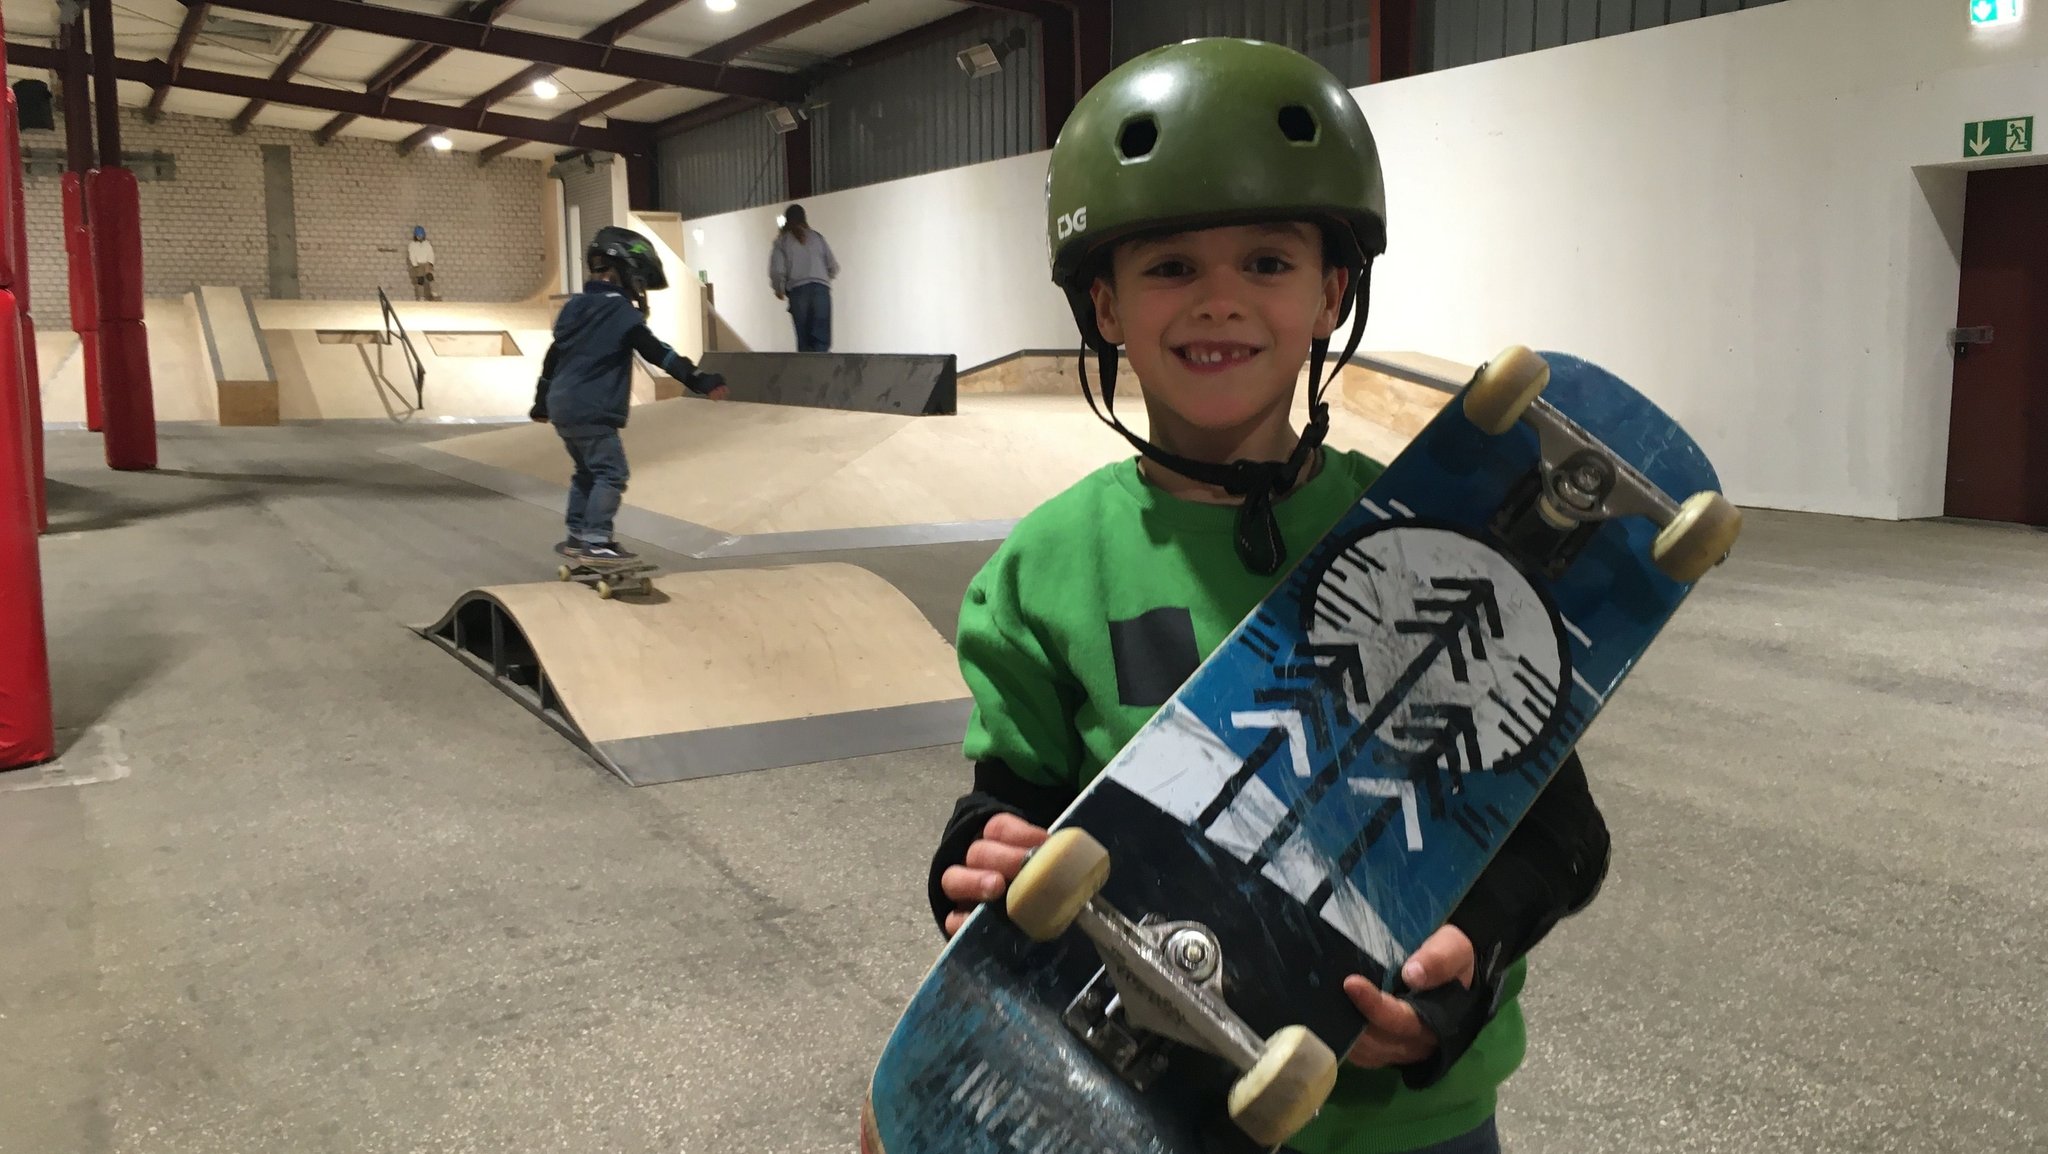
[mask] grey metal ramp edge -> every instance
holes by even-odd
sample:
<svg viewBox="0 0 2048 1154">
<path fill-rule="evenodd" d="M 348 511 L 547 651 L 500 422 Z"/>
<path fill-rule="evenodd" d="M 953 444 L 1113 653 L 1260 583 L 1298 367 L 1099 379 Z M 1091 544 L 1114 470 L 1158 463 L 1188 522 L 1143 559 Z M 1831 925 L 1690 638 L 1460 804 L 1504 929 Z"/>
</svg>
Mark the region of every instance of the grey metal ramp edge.
<svg viewBox="0 0 2048 1154">
<path fill-rule="evenodd" d="M 962 542 L 999 541 L 1007 537 L 1017 523 L 1017 519 L 1002 519 L 786 532 L 730 537 L 723 543 L 693 556 L 705 558 L 851 550 L 857 549 Z"/>
<path fill-rule="evenodd" d="M 961 743 L 974 705 L 968 698 L 626 739 L 600 743 L 602 759 L 632 785 L 645 786 Z"/>
<path fill-rule="evenodd" d="M 191 293 L 201 323 L 203 340 L 206 346 L 214 381 L 219 382 L 226 379 L 220 355 L 215 331 L 201 286 L 195 286 Z"/>
<path fill-rule="evenodd" d="M 615 528 L 621 535 L 697 559 L 833 551 L 943 543 L 1001 541 L 1014 529 L 1017 518 L 736 535 L 627 504 L 615 516 Z M 398 446 L 382 450 L 389 456 L 551 510 L 561 510 L 567 489 L 511 469 L 483 464 L 424 446 Z"/>
<path fill-rule="evenodd" d="M 265 331 L 259 319 L 251 296 L 246 288 L 241 288 L 240 293 L 243 306 L 250 325 L 251 332 L 255 335 L 255 342 L 264 367 L 266 381 L 275 383 L 277 379 L 275 368 L 268 351 L 268 339 L 264 336 Z"/>
</svg>

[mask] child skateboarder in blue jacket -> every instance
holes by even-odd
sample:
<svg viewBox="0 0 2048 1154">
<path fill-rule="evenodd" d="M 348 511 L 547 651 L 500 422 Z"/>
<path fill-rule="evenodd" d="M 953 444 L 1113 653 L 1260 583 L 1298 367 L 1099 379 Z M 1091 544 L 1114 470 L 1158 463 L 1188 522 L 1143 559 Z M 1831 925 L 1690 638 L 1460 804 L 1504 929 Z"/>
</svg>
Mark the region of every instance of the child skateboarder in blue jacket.
<svg viewBox="0 0 2048 1154">
<path fill-rule="evenodd" d="M 720 374 L 700 371 L 646 326 L 647 292 L 668 287 L 660 258 L 646 238 L 628 229 L 608 225 L 598 231 L 585 252 L 589 277 L 580 293 L 565 303 L 556 320 L 530 415 L 535 422 L 552 422 L 575 467 L 566 510 L 567 535 L 555 551 L 578 560 L 621 561 L 635 558 L 614 539 L 612 526 L 630 475 L 620 432 L 630 417 L 632 356 L 636 353 L 698 394 L 721 400 L 729 394 Z"/>
</svg>

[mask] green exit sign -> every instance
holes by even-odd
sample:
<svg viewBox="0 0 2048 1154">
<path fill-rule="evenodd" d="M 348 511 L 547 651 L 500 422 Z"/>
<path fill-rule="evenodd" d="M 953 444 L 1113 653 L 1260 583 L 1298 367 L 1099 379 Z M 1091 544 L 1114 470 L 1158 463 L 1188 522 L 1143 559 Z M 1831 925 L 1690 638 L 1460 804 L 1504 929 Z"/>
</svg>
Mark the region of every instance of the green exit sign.
<svg viewBox="0 0 2048 1154">
<path fill-rule="evenodd" d="M 1966 123 L 1964 145 L 1965 157 L 1973 158 L 2030 153 L 2033 149 L 2033 137 L 2034 116 Z"/>
<path fill-rule="evenodd" d="M 1971 23 L 1975 26 L 1993 26 L 2018 22 L 2021 17 L 2022 0 L 1970 0 Z"/>
</svg>

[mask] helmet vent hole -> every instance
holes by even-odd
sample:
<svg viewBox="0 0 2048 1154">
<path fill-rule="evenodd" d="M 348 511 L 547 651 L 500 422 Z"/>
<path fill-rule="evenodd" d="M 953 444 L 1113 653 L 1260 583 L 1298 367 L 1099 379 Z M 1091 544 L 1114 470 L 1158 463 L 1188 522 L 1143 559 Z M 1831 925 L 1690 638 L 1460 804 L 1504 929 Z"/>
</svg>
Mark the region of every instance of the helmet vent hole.
<svg viewBox="0 0 2048 1154">
<path fill-rule="evenodd" d="M 1124 160 L 1135 160 L 1148 156 L 1157 144 L 1159 132 L 1156 121 L 1149 115 L 1132 120 L 1124 126 L 1118 138 L 1118 150 Z"/>
<path fill-rule="evenodd" d="M 1281 132 L 1288 140 L 1298 143 L 1314 143 L 1318 135 L 1318 125 L 1312 113 L 1302 105 L 1290 105 L 1280 108 L 1277 119 Z"/>
</svg>

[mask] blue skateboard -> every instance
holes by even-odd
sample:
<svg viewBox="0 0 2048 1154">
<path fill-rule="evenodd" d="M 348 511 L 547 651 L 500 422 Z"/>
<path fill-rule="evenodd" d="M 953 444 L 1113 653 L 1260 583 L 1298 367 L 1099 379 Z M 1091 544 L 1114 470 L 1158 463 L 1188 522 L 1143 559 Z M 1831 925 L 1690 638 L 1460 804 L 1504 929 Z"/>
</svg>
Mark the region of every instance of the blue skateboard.
<svg viewBox="0 0 2048 1154">
<path fill-rule="evenodd" d="M 1625 383 L 1580 358 L 1511 348 L 1479 371 L 1065 812 L 1011 886 L 1003 904 L 979 908 L 943 950 L 882 1050 L 861 1117 L 865 1154 L 1047 1154 L 1086 1151 L 1228 1154 L 1276 1148 L 1315 1116 L 1365 1023 L 1340 986 L 1354 972 L 1398 993 L 1400 965 L 1449 915 L 1688 592 L 1732 547 L 1741 523 L 1703 452 L 1676 423 Z"/>
</svg>

